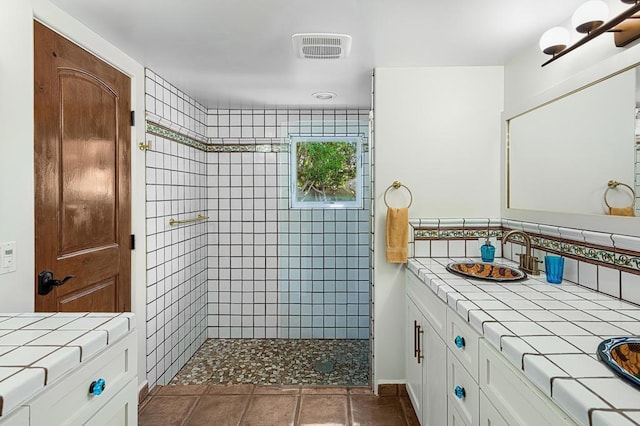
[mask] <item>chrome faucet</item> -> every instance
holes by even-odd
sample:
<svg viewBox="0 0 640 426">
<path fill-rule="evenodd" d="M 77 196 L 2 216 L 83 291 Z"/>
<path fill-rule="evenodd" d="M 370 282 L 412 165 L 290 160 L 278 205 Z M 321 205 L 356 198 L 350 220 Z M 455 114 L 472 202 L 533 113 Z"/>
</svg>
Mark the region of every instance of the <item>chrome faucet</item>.
<svg viewBox="0 0 640 426">
<path fill-rule="evenodd" d="M 519 269 L 532 275 L 540 275 L 540 271 L 537 264 L 542 263 L 537 257 L 531 255 L 531 238 L 524 231 L 518 230 L 512 230 L 505 234 L 502 240 L 502 252 L 504 255 L 504 244 L 508 242 L 509 238 L 515 235 L 519 235 L 524 240 L 525 246 L 525 253 L 519 253 L 518 255 L 520 260 L 519 265 Z"/>
</svg>

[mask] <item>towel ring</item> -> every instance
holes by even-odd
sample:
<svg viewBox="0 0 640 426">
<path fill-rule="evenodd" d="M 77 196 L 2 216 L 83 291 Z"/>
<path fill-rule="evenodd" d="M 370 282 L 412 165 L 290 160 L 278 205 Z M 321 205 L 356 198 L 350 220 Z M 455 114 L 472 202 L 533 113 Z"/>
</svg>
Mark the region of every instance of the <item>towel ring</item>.
<svg viewBox="0 0 640 426">
<path fill-rule="evenodd" d="M 395 181 L 385 190 L 384 195 L 384 200 L 386 207 L 390 207 L 387 201 L 387 196 L 388 192 L 392 189 L 398 189 L 402 187 L 405 188 L 408 193 L 409 193 L 410 199 L 409 203 L 407 207 L 408 209 L 412 204 L 413 200 L 413 196 L 411 191 L 408 187 L 404 185 L 399 181 Z"/>
<path fill-rule="evenodd" d="M 605 204 L 608 208 L 612 208 L 607 201 L 607 193 L 612 189 L 617 187 L 621 185 L 622 186 L 626 187 L 632 194 L 633 198 L 633 202 L 631 205 L 632 207 L 635 206 L 636 198 L 636 193 L 634 189 L 630 186 L 624 183 L 613 180 L 609 180 L 607 184 L 607 188 L 605 191 L 604 196 L 604 200 Z"/>
</svg>

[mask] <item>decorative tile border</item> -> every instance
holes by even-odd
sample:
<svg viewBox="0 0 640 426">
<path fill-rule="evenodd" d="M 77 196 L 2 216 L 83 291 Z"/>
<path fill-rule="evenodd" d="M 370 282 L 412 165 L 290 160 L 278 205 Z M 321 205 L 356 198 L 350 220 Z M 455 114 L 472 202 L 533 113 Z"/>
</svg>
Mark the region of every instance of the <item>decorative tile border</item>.
<svg viewBox="0 0 640 426">
<path fill-rule="evenodd" d="M 640 253 L 627 253 L 615 251 L 613 247 L 609 248 L 592 246 L 585 244 L 581 244 L 565 240 L 558 240 L 549 237 L 531 235 L 532 247 L 574 258 L 580 260 L 592 261 L 590 263 L 600 264 L 611 267 L 612 266 L 618 269 L 628 270 L 640 272 Z"/>
<path fill-rule="evenodd" d="M 214 144 L 201 141 L 147 120 L 146 123 L 146 132 L 150 134 L 162 137 L 205 152 L 289 152 L 289 144 L 285 143 L 263 144 L 236 144 L 232 145 L 226 144 Z"/>
<path fill-rule="evenodd" d="M 503 234 L 503 228 L 465 229 L 448 229 L 430 228 L 418 227 L 414 229 L 414 241 L 427 240 L 436 240 L 440 239 L 455 240 L 461 239 L 464 240 L 491 237 L 502 238 Z"/>
<path fill-rule="evenodd" d="M 626 249 L 617 249 L 612 246 L 608 247 L 571 240 L 564 238 L 527 232 L 531 239 L 532 248 L 562 255 L 579 260 L 602 266 L 609 267 L 636 274 L 640 274 L 640 253 Z M 523 225 L 509 220 L 507 226 L 483 228 L 465 228 L 461 221 L 453 226 L 442 221 L 438 226 L 436 221 L 424 220 L 431 223 L 425 226 L 420 224 L 422 221 L 412 223 L 414 241 L 429 240 L 468 240 L 482 238 L 489 236 L 501 239 L 509 231 L 513 229 L 523 229 L 515 226 Z M 517 234 L 509 241 L 524 244 L 524 240 Z"/>
<path fill-rule="evenodd" d="M 146 131 L 147 133 L 165 138 L 206 152 L 207 150 L 207 144 L 177 132 L 153 123 L 147 120 L 146 125 Z"/>
</svg>

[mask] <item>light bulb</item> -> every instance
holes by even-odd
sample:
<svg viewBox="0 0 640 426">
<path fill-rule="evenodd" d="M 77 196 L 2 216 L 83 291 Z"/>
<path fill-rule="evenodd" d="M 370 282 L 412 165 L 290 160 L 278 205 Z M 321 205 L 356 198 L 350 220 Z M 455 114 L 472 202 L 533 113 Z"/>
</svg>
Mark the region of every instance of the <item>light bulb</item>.
<svg viewBox="0 0 640 426">
<path fill-rule="evenodd" d="M 539 42 L 540 48 L 544 54 L 554 55 L 564 50 L 569 43 L 570 37 L 569 32 L 565 27 L 552 27 L 544 33 L 542 35 Z"/>
<path fill-rule="evenodd" d="M 572 25 L 579 33 L 588 33 L 594 30 L 603 24 L 608 19 L 609 13 L 608 5 L 603 0 L 590 0 L 578 7 L 572 16 Z"/>
</svg>

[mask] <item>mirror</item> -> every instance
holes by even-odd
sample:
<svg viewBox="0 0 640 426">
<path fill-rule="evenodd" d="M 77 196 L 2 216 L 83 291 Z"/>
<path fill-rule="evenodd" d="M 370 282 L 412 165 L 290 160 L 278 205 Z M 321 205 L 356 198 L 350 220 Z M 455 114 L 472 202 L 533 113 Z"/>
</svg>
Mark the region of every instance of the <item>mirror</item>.
<svg viewBox="0 0 640 426">
<path fill-rule="evenodd" d="M 507 123 L 507 208 L 555 212 L 603 215 L 611 213 L 606 203 L 615 208 L 627 207 L 631 215 L 640 216 L 640 205 L 634 197 L 632 190 L 638 193 L 640 172 L 640 154 L 637 150 L 636 140 L 640 131 L 640 124 L 636 125 L 636 85 L 637 69 L 630 69 L 577 90 L 510 119 Z M 607 191 L 610 179 L 622 183 Z"/>
</svg>

